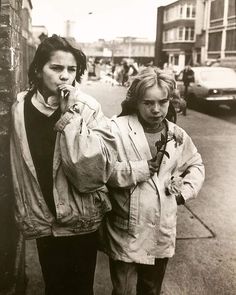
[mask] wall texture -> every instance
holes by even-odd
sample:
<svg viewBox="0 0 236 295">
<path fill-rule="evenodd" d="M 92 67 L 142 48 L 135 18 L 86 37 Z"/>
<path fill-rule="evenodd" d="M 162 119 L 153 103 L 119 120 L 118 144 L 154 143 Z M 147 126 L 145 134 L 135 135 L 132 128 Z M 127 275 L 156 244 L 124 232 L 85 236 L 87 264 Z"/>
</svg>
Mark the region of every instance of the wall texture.
<svg viewBox="0 0 236 295">
<path fill-rule="evenodd" d="M 10 112 L 11 106 L 17 94 L 23 87 L 21 80 L 22 71 L 21 54 L 21 14 L 22 0 L 1 0 L 0 3 L 0 294 L 24 294 L 25 279 L 24 272 L 24 242 L 15 225 L 13 213 L 13 197 L 11 181 L 9 153 Z"/>
</svg>

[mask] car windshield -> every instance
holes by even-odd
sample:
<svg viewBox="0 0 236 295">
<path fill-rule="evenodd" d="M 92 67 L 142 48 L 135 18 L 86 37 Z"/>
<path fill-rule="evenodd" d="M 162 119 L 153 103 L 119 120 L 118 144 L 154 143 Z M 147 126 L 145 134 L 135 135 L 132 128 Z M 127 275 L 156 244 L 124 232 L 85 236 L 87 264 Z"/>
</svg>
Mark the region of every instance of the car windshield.
<svg viewBox="0 0 236 295">
<path fill-rule="evenodd" d="M 209 70 L 205 70 L 200 72 L 200 77 L 202 81 L 211 82 L 215 81 L 213 82 L 221 81 L 227 79 L 228 81 L 232 81 L 233 84 L 234 82 L 236 86 L 236 73 L 231 69 L 216 69 L 215 71 Z"/>
</svg>

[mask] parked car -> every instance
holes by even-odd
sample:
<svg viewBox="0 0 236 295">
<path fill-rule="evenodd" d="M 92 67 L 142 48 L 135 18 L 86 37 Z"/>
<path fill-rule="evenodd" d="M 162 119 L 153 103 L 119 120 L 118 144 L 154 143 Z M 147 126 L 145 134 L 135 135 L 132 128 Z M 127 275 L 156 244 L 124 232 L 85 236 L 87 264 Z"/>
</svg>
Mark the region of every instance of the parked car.
<svg viewBox="0 0 236 295">
<path fill-rule="evenodd" d="M 236 105 L 236 73 L 233 69 L 224 67 L 191 67 L 194 72 L 194 82 L 190 83 L 188 90 L 188 100 L 190 104 L 198 105 L 202 102 L 204 102 L 208 105 L 218 105 L 222 104 L 230 106 Z M 181 94 L 183 97 L 184 90 L 184 86 L 182 80 L 182 71 L 177 77 L 177 84 Z"/>
</svg>

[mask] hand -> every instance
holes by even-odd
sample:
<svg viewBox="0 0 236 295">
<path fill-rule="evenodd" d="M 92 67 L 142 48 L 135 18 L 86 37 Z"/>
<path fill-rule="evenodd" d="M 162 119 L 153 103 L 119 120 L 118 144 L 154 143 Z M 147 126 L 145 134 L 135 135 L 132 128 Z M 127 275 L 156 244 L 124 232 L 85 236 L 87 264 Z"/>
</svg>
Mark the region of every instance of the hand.
<svg viewBox="0 0 236 295">
<path fill-rule="evenodd" d="M 182 195 L 180 194 L 179 194 L 175 196 L 177 204 L 178 205 L 184 205 L 185 203 L 185 201 Z"/>
<path fill-rule="evenodd" d="M 58 90 L 60 98 L 60 104 L 61 112 L 64 113 L 68 110 L 68 108 L 72 106 L 77 102 L 75 94 L 76 89 L 74 86 L 67 84 L 63 84 L 58 86 Z"/>
<path fill-rule="evenodd" d="M 152 159 L 147 161 L 148 163 L 150 174 L 150 176 L 153 176 L 157 171 L 158 173 L 159 166 L 156 162 L 156 161 Z"/>
</svg>

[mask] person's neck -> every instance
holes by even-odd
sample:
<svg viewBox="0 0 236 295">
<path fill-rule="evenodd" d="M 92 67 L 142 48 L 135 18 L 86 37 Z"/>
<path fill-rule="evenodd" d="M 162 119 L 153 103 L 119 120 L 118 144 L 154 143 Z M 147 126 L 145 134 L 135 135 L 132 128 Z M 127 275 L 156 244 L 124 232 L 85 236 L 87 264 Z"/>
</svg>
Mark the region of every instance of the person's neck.
<svg viewBox="0 0 236 295">
<path fill-rule="evenodd" d="M 142 126 L 145 132 L 150 133 L 156 133 L 162 131 L 164 127 L 164 125 L 163 121 L 158 124 L 151 124 L 147 122 L 139 115 L 138 114 L 138 119 Z"/>
<path fill-rule="evenodd" d="M 48 98 L 52 96 L 57 97 L 57 94 L 54 93 L 48 90 L 44 85 L 40 84 L 39 83 L 38 90 L 44 99 L 47 104 L 48 102 Z"/>
</svg>

